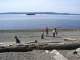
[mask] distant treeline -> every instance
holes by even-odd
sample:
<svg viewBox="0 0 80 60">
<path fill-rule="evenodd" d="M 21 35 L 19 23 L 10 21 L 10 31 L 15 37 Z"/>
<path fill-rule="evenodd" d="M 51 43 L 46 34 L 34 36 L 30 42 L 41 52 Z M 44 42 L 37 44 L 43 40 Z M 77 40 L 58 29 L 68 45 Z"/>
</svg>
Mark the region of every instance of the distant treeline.
<svg viewBox="0 0 80 60">
<path fill-rule="evenodd" d="M 80 15 L 80 14 L 68 13 L 63 13 L 51 12 L 3 12 L 5 13 L 0 13 L 1 14 L 24 14 L 29 15 L 42 14 L 50 14 L 55 15 L 53 14 L 58 15 Z"/>
</svg>

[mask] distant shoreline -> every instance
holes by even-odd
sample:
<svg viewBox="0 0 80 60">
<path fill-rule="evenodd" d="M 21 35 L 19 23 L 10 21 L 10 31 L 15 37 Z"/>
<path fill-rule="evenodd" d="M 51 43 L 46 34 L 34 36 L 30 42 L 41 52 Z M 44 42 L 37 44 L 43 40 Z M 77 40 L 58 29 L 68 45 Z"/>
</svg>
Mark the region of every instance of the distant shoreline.
<svg viewBox="0 0 80 60">
<path fill-rule="evenodd" d="M 80 14 L 70 13 L 66 13 L 62 12 L 64 13 L 52 12 L 4 12 L 0 13 L 1 14 L 21 14 L 32 15 L 41 14 L 45 14 L 58 15 L 80 15 Z"/>
<path fill-rule="evenodd" d="M 8 29 L 10 30 L 4 29 L 6 30 L 0 30 L 0 32 L 38 32 L 45 31 L 45 29 Z M 76 29 L 77 28 L 73 29 L 61 28 L 57 28 L 58 31 L 80 31 L 80 28 Z M 49 31 L 52 31 L 54 29 L 49 29 Z"/>
</svg>

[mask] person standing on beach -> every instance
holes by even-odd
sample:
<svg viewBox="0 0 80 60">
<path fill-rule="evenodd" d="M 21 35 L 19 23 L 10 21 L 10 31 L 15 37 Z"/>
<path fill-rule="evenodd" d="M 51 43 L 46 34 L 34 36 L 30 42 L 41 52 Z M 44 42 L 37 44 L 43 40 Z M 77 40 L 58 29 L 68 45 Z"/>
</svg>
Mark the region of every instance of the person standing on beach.
<svg viewBox="0 0 80 60">
<path fill-rule="evenodd" d="M 41 32 L 41 39 L 44 39 L 44 32 Z"/>
<path fill-rule="evenodd" d="M 52 33 L 53 37 L 56 37 L 56 34 L 54 29 L 53 28 Z"/>
<path fill-rule="evenodd" d="M 46 36 L 48 36 L 48 31 L 49 33 L 48 29 L 49 30 L 47 26 L 45 30 L 46 32 Z"/>
<path fill-rule="evenodd" d="M 58 33 L 56 28 L 54 28 L 55 33 L 56 37 Z"/>
</svg>

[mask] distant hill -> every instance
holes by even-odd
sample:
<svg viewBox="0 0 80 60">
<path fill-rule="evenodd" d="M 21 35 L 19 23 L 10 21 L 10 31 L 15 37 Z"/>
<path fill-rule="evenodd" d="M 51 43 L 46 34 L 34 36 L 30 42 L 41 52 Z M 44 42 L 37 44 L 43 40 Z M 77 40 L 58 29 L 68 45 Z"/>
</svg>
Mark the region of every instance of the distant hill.
<svg viewBox="0 0 80 60">
<path fill-rule="evenodd" d="M 1 14 L 22 14 L 31 15 L 42 14 L 46 14 L 59 15 L 80 15 L 80 14 L 76 14 L 68 13 L 63 13 L 51 12 L 3 12 L 5 13 L 0 13 Z"/>
</svg>

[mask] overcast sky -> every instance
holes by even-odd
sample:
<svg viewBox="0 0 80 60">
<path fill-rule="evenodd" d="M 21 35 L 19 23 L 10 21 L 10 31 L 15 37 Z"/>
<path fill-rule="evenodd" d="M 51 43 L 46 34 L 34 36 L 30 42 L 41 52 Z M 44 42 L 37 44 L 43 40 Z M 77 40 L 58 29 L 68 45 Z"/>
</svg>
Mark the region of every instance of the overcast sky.
<svg viewBox="0 0 80 60">
<path fill-rule="evenodd" d="M 0 0 L 0 12 L 33 12 L 33 11 L 37 12 L 35 11 L 39 12 L 37 11 L 46 12 L 44 11 L 49 12 L 62 12 L 75 13 L 80 13 L 80 0 Z"/>
</svg>

